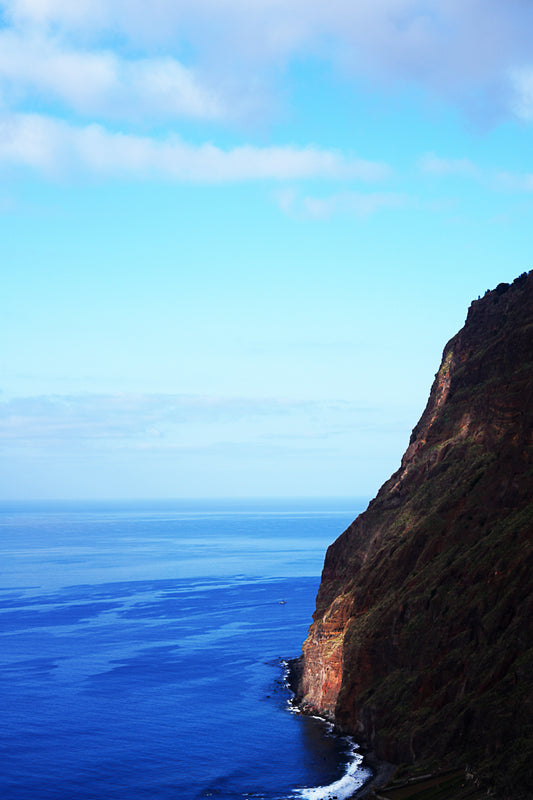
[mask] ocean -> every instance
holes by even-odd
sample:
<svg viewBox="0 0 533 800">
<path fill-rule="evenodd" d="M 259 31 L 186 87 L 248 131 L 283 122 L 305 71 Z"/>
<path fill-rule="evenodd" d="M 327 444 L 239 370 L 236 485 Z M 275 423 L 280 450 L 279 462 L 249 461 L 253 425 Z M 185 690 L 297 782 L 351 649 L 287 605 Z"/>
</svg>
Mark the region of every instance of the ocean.
<svg viewBox="0 0 533 800">
<path fill-rule="evenodd" d="M 286 660 L 298 656 L 310 623 L 326 548 L 365 506 L 361 501 L 285 501 L 3 504 L 0 508 L 0 678 L 2 710 L 0 732 L 0 796 L 9 800 L 198 800 L 211 797 L 223 800 L 348 797 L 368 776 L 351 741 L 333 734 L 327 723 L 292 711 L 286 681 Z"/>
</svg>

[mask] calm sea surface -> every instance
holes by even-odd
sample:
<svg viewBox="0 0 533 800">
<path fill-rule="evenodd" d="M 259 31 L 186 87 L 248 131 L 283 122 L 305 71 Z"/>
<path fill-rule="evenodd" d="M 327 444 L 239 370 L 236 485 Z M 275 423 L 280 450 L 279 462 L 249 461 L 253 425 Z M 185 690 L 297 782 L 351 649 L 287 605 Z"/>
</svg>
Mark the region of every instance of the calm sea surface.
<svg viewBox="0 0 533 800">
<path fill-rule="evenodd" d="M 364 507 L 363 501 L 293 501 L 244 503 L 39 504 L 0 505 L 0 688 L 2 708 L 0 732 L 0 796 L 10 800 L 175 800 L 260 798 L 274 800 L 301 797 L 311 799 L 345 796 L 366 778 L 348 741 L 332 736 L 325 724 L 290 711 L 282 661 L 298 655 L 311 620 L 325 549 Z"/>
</svg>

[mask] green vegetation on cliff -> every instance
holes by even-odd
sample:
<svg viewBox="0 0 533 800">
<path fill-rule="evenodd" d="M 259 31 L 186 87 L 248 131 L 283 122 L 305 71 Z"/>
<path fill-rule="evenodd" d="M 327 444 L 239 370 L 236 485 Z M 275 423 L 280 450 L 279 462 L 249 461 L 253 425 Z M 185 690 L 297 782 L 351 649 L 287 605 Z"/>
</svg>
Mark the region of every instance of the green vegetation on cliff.
<svg viewBox="0 0 533 800">
<path fill-rule="evenodd" d="M 426 408 L 413 434 L 399 470 L 386 482 L 368 508 L 328 549 L 312 627 L 304 646 L 298 695 L 302 708 L 328 714 L 340 728 L 354 734 L 387 761 L 432 769 L 438 767 L 467 768 L 502 797 L 533 797 L 533 272 L 501 285 L 471 305 L 464 328 L 447 344 Z M 324 632 L 337 640 L 339 655 L 328 671 Z M 325 674 L 328 682 L 328 708 L 320 705 Z M 343 608 L 343 615 L 336 618 L 335 608 Z"/>
</svg>

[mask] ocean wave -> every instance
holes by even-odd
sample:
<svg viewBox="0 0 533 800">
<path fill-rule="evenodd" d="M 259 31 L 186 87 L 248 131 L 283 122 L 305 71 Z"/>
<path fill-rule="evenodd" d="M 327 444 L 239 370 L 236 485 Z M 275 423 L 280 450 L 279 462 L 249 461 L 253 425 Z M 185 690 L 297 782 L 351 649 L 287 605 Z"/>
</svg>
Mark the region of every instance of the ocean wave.
<svg viewBox="0 0 533 800">
<path fill-rule="evenodd" d="M 362 766 L 363 757 L 358 751 L 358 745 L 350 738 L 346 737 L 349 747 L 348 754 L 351 758 L 347 766 L 345 773 L 341 778 L 329 785 L 325 786 L 300 788 L 293 790 L 293 797 L 303 798 L 305 800 L 347 800 L 373 776 L 371 770 Z M 290 662 L 282 659 L 282 666 L 284 670 L 284 681 L 291 694 L 288 703 L 289 710 L 293 713 L 301 713 L 295 702 L 295 697 L 290 685 Z M 334 730 L 334 725 L 320 716 L 316 716 L 325 726 L 328 731 L 333 734 Z"/>
<path fill-rule="evenodd" d="M 345 773 L 342 777 L 330 785 L 320 787 L 298 788 L 293 791 L 293 796 L 301 798 L 304 800 L 337 800 L 346 800 L 354 794 L 372 775 L 371 771 L 367 767 L 362 767 L 363 757 L 358 751 L 358 747 L 355 743 L 351 743 L 349 752 L 352 757 L 352 759 L 348 765 Z"/>
</svg>

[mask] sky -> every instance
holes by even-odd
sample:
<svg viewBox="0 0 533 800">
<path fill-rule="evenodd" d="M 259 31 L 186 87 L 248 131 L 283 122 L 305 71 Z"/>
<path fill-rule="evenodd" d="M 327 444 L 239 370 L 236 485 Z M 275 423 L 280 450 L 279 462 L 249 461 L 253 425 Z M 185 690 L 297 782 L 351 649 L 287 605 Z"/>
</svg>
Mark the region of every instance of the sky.
<svg viewBox="0 0 533 800">
<path fill-rule="evenodd" d="M 398 466 L 423 409 L 446 342 L 462 327 L 471 301 L 531 268 L 533 192 L 533 4 L 526 0 L 144 0 L 0 0 L 0 359 L 0 500 L 315 496 L 371 497 Z"/>
</svg>

